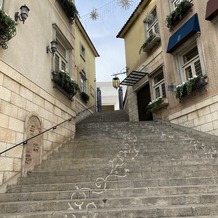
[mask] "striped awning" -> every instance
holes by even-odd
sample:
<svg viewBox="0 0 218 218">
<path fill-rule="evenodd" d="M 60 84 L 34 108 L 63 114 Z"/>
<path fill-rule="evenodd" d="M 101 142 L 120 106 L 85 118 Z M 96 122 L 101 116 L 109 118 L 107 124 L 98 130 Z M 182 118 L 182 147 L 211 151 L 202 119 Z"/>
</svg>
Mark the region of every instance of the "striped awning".
<svg viewBox="0 0 218 218">
<path fill-rule="evenodd" d="M 147 72 L 133 71 L 119 84 L 123 85 L 132 86 L 134 85 L 139 81 L 146 75 L 148 74 Z"/>
</svg>

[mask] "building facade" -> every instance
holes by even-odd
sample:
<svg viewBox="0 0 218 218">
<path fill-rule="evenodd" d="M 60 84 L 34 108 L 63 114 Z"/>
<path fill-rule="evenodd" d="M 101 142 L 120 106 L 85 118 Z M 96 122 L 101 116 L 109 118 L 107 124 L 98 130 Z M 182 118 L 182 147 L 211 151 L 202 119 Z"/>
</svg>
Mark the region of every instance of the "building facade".
<svg viewBox="0 0 218 218">
<path fill-rule="evenodd" d="M 87 115 L 96 111 L 96 75 L 95 58 L 100 56 L 97 51 L 87 33 L 82 24 L 78 18 L 76 18 L 75 23 L 75 62 L 76 80 L 78 83 L 80 88 L 80 92 L 74 97 L 77 114 L 79 114 L 77 121 L 81 120 Z M 85 109 L 88 108 L 88 111 Z"/>
<path fill-rule="evenodd" d="M 130 69 L 129 74 L 122 83 L 128 85 L 128 104 L 130 120 L 141 120 L 160 119 L 212 134 L 218 135 L 218 121 L 217 116 L 218 110 L 217 93 L 218 91 L 216 83 L 217 73 L 217 13 L 218 5 L 217 1 L 211 0 L 207 1 L 203 0 L 196 1 L 186 0 L 169 0 L 165 1 L 157 0 L 142 0 L 134 12 L 116 37 L 125 39 L 126 59 L 126 64 Z"/>
<path fill-rule="evenodd" d="M 51 153 L 56 150 L 67 140 L 74 137 L 77 111 L 75 97 L 77 86 L 78 73 L 76 69 L 76 61 L 75 28 L 75 18 L 77 11 L 73 2 L 69 0 L 53 0 L 37 1 L 23 0 L 19 1 L 7 0 L 1 0 L 0 5 L 0 110 L 0 191 L 4 191 L 7 184 L 14 183 L 19 176 L 24 176 L 36 166 Z M 92 63 L 91 79 L 94 77 L 94 68 Z M 4 151 L 18 144 L 18 146 L 4 153 Z M 31 140 L 26 140 L 38 134 L 39 136 Z M 89 85 L 95 88 L 93 82 Z M 91 104 L 95 101 L 91 99 Z M 90 62 L 95 61 L 91 58 Z"/>
</svg>

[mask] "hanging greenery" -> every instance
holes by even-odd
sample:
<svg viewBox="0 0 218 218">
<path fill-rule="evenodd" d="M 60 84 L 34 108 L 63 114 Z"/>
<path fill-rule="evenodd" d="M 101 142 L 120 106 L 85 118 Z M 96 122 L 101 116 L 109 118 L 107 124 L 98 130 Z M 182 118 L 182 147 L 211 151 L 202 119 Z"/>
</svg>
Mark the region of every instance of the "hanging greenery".
<svg viewBox="0 0 218 218">
<path fill-rule="evenodd" d="M 67 73 L 64 71 L 54 71 L 56 72 L 52 72 L 53 76 L 53 82 L 58 86 L 54 88 L 61 88 L 61 90 L 59 89 L 61 91 L 63 90 L 67 95 L 69 98 L 73 98 L 72 97 L 77 94 L 76 93 L 80 91 L 80 89 L 76 81 L 72 80 L 68 73 Z"/>
<path fill-rule="evenodd" d="M 200 89 L 206 85 L 207 84 L 204 77 L 201 75 L 197 76 L 195 76 L 191 78 L 187 81 L 177 86 L 176 85 L 176 90 L 175 92 L 176 98 L 181 100 L 182 98 L 186 96 L 190 96 L 194 91 Z"/>
<path fill-rule="evenodd" d="M 3 49 L 7 49 L 8 47 L 6 43 L 7 42 L 16 35 L 16 22 L 9 17 L 1 8 L 0 10 L 0 47 L 1 45 Z"/>
<path fill-rule="evenodd" d="M 75 19 L 76 16 L 78 16 L 78 11 L 75 5 L 72 1 L 73 0 L 58 0 L 58 2 L 62 8 L 69 19 L 71 20 Z"/>
<path fill-rule="evenodd" d="M 183 19 L 183 18 L 191 8 L 193 5 L 194 4 L 189 1 L 191 0 L 185 0 L 181 1 L 177 6 L 176 9 L 169 14 L 166 18 L 167 27 L 170 29 L 172 29 L 179 21 Z"/>
</svg>

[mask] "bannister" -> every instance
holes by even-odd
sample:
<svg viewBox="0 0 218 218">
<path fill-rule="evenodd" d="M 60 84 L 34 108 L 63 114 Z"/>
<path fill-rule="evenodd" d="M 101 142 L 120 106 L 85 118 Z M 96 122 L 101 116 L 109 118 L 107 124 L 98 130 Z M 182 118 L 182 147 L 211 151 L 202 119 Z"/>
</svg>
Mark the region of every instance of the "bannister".
<svg viewBox="0 0 218 218">
<path fill-rule="evenodd" d="M 69 122 L 74 118 L 76 117 L 72 117 L 68 119 L 48 129 L 43 131 L 44 132 L 41 132 L 21 142 L 1 152 L 0 151 L 0 156 L 4 153 L 8 151 L 13 149 L 14 148 L 18 147 L 20 145 L 24 145 L 28 143 L 28 141 L 29 141 L 47 132 L 51 130 L 54 130 L 59 126 L 69 121 Z"/>
<path fill-rule="evenodd" d="M 86 108 L 83 110 L 77 113 L 77 115 L 81 115 L 80 114 L 85 112 L 86 111 L 90 112 L 91 115 L 92 113 L 90 110 L 90 109 L 95 108 L 96 110 L 96 105 L 93 105 L 93 106 Z"/>
</svg>

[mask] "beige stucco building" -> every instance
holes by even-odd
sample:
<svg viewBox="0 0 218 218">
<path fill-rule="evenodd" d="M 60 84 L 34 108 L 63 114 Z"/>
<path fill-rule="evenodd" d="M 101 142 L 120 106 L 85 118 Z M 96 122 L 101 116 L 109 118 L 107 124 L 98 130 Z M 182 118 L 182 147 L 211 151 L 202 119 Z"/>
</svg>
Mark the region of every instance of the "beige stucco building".
<svg viewBox="0 0 218 218">
<path fill-rule="evenodd" d="M 193 1 L 171 0 L 164 1 L 160 0 L 142 0 L 134 12 L 120 31 L 117 37 L 125 39 L 126 59 L 126 64 L 129 68 L 129 75 L 121 84 L 128 84 L 128 104 L 130 120 L 141 120 L 160 119 L 195 129 L 212 134 L 218 135 L 218 91 L 216 83 L 217 79 L 217 33 L 217 22 L 218 2 L 213 0 L 206 1 L 204 0 Z M 149 103 L 152 116 L 145 111 Z M 175 11 L 180 11 L 180 18 L 176 17 Z"/>
<path fill-rule="evenodd" d="M 82 108 L 78 108 L 77 105 L 81 100 L 76 96 L 72 97 L 72 90 L 68 93 L 58 82 L 60 78 L 60 74 L 55 74 L 52 72 L 66 72 L 60 81 L 64 82 L 63 78 L 67 80 L 71 85 L 72 79 L 76 80 L 80 87 L 80 81 L 78 68 L 81 62 L 77 57 L 80 56 L 79 49 L 77 44 L 82 41 L 87 50 L 86 66 L 87 70 L 86 74 L 87 84 L 87 94 L 91 95 L 92 87 L 95 92 L 95 58 L 98 54 L 79 21 L 74 19 L 75 11 L 71 1 L 51 0 L 36 1 L 26 0 L 17 1 L 9 0 L 4 1 L 0 0 L 1 15 L 5 12 L 10 16 L 13 24 L 15 12 L 17 12 L 21 15 L 20 7 L 26 5 L 29 9 L 29 14 L 24 24 L 18 18 L 16 28 L 16 34 L 13 38 L 5 37 L 10 40 L 2 40 L 5 36 L 5 26 L 0 25 L 0 101 L 0 191 L 4 191 L 6 185 L 13 182 L 20 176 L 25 176 L 28 171 L 30 171 L 51 153 L 59 148 L 63 142 L 75 136 L 75 129 L 76 117 L 79 111 L 84 109 L 95 103 L 95 93 L 90 98 L 89 104 L 81 103 Z M 23 141 L 47 130 L 50 130 L 43 134 L 29 141 Z M 4 153 L 1 153 L 6 149 L 10 148 L 18 144 L 20 145 Z M 55 39 L 56 49 L 51 44 Z M 78 40 L 74 39 L 79 36 Z"/>
<path fill-rule="evenodd" d="M 97 51 L 87 33 L 82 24 L 78 18 L 76 18 L 75 23 L 75 53 L 77 54 L 75 57 L 75 62 L 76 80 L 80 86 L 80 88 L 81 92 L 85 92 L 89 97 L 89 101 L 87 102 L 83 101 L 80 96 L 80 94 L 77 94 L 75 98 L 76 108 L 77 112 L 82 111 L 86 108 L 90 110 L 86 112 L 88 113 L 80 113 L 81 117 L 78 117 L 78 120 L 82 119 L 84 115 L 92 113 L 96 111 L 96 77 L 95 58 L 100 56 L 99 55 Z"/>
</svg>

